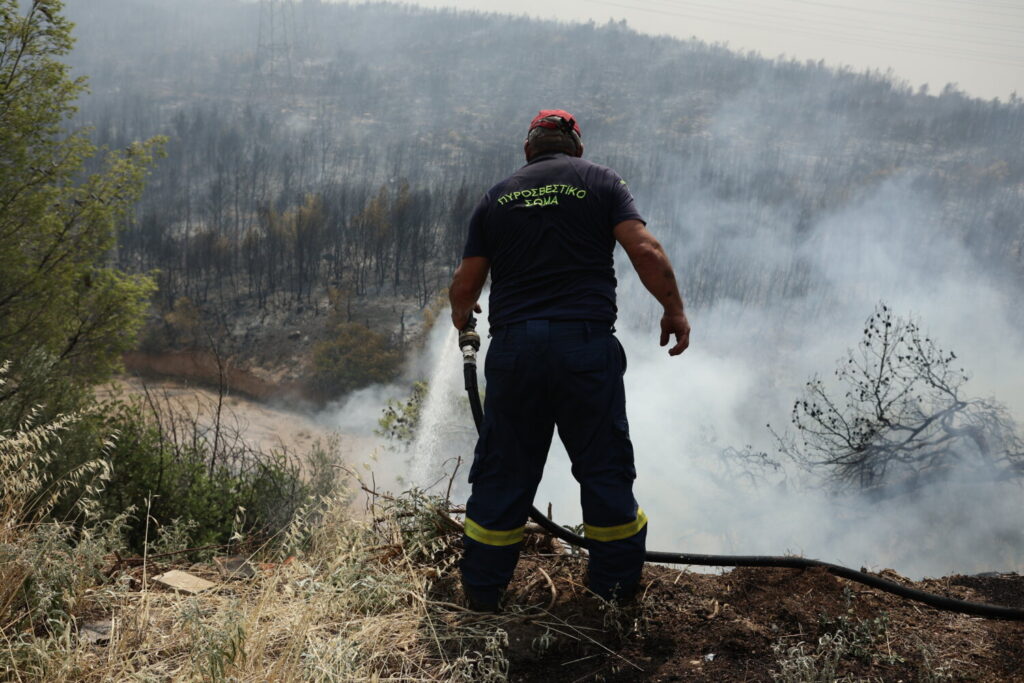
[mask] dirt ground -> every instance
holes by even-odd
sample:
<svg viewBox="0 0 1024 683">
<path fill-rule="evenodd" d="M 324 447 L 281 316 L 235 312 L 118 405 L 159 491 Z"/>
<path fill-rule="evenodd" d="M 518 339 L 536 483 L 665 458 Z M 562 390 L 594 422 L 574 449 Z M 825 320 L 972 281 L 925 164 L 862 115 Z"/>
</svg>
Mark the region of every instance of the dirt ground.
<svg viewBox="0 0 1024 683">
<path fill-rule="evenodd" d="M 508 633 L 509 678 L 513 681 L 935 681 L 1024 681 L 1024 622 L 990 620 L 938 610 L 833 576 L 824 570 L 738 568 L 718 575 L 649 564 L 645 569 L 643 596 L 623 609 L 600 604 L 584 590 L 585 562 L 580 557 L 547 551 L 522 556 L 503 614 L 476 619 L 492 620 Z M 1024 608 L 1024 577 L 1015 574 L 983 577 L 957 576 L 912 582 L 887 569 L 884 577 L 924 590 L 961 599 Z"/>
<path fill-rule="evenodd" d="M 250 446 L 264 452 L 284 449 L 292 453 L 307 453 L 316 441 L 325 444 L 330 440 L 342 462 L 353 463 L 362 462 L 372 454 L 377 444 L 376 439 L 350 434 L 343 434 L 313 420 L 309 414 L 280 405 L 272 405 L 237 394 L 229 394 L 224 397 L 222 417 L 231 429 L 236 429 Z M 214 390 L 183 381 L 163 379 L 146 380 L 136 377 L 122 376 L 109 385 L 100 388 L 97 392 L 98 398 L 105 398 L 114 394 L 143 396 L 148 392 L 154 400 L 196 416 L 204 423 L 211 421 L 218 402 L 218 393 Z"/>
</svg>

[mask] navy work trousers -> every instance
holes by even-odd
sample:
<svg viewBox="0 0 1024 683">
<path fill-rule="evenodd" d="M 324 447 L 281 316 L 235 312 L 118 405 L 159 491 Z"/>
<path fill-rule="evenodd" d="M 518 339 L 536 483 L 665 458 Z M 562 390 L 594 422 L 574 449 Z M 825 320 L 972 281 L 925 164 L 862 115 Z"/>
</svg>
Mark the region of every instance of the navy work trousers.
<svg viewBox="0 0 1024 683">
<path fill-rule="evenodd" d="M 585 534 L 593 542 L 588 565 L 589 587 L 604 598 L 626 597 L 634 591 L 642 569 L 646 535 L 646 517 L 633 496 L 634 458 L 628 431 L 623 380 L 625 353 L 606 322 L 531 320 L 494 329 L 485 362 L 486 389 L 483 424 L 469 477 L 473 489 L 467 504 L 465 550 L 462 567 L 464 585 L 472 597 L 482 604 L 495 603 L 510 580 L 517 561 L 530 508 L 542 474 L 555 425 L 570 457 L 574 476 L 580 485 Z"/>
</svg>

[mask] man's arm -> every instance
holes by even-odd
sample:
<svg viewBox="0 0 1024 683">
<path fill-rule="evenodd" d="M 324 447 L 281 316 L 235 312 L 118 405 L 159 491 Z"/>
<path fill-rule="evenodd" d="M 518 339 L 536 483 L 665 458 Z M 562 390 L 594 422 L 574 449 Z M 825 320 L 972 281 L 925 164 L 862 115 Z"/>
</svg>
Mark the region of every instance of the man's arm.
<svg viewBox="0 0 1024 683">
<path fill-rule="evenodd" d="M 633 266 L 645 287 L 663 306 L 664 312 L 661 322 L 660 346 L 666 346 L 671 335 L 675 335 L 676 343 L 669 351 L 669 355 L 679 355 L 689 346 L 690 327 L 684 311 L 684 306 L 670 260 L 659 242 L 646 228 L 642 221 L 633 219 L 619 222 L 613 230 L 614 237 L 622 246 L 631 260 Z"/>
<path fill-rule="evenodd" d="M 480 313 L 482 310 L 477 301 L 486 282 L 489 270 L 489 258 L 476 256 L 464 258 L 456 270 L 449 288 L 449 295 L 452 311 L 451 318 L 455 327 L 460 330 L 464 328 L 472 312 Z"/>
</svg>

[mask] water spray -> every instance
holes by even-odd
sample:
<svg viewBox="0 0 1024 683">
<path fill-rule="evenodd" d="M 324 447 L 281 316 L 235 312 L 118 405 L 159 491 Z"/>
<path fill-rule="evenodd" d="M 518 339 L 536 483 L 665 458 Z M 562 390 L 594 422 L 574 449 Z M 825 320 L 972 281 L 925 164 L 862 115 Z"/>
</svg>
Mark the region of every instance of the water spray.
<svg viewBox="0 0 1024 683">
<path fill-rule="evenodd" d="M 751 556 L 715 555 L 652 551 L 646 551 L 645 560 L 652 563 L 725 567 L 772 567 L 797 569 L 822 568 L 831 574 L 942 610 L 968 614 L 987 618 L 1024 621 L 1024 609 L 978 603 L 951 598 L 915 589 L 860 571 L 819 560 L 790 556 Z M 483 410 L 479 393 L 477 371 L 477 355 L 480 348 L 480 337 L 476 330 L 476 318 L 471 314 L 466 326 L 459 332 L 458 343 L 462 353 L 465 385 L 477 433 L 482 428 Z M 546 531 L 565 543 L 586 549 L 591 545 L 588 539 L 573 533 L 542 514 L 536 507 L 531 507 L 530 518 Z"/>
</svg>

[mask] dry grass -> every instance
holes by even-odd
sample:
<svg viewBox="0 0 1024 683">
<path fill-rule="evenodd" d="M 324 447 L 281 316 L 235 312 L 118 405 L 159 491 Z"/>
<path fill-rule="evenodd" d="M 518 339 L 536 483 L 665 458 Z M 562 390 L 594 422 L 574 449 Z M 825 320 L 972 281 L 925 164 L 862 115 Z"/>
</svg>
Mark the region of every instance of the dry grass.
<svg viewBox="0 0 1024 683">
<path fill-rule="evenodd" d="M 8 541 L 9 554 L 0 561 L 1 586 L 16 588 L 0 593 L 4 622 L 0 651 L 0 675 L 3 679 L 62 681 L 154 680 L 350 681 L 355 680 L 504 680 L 507 664 L 502 653 L 503 632 L 485 619 L 470 616 L 458 605 L 430 598 L 435 581 L 453 569 L 455 531 L 435 501 L 414 494 L 374 504 L 366 521 L 353 521 L 349 496 L 339 495 L 298 516 L 272 547 L 259 548 L 251 558 L 257 576 L 233 580 L 217 575 L 212 565 L 195 565 L 189 570 L 217 582 L 217 588 L 194 596 L 176 594 L 153 583 L 152 576 L 168 566 L 148 561 L 128 569 L 104 552 L 117 544 L 111 525 L 77 536 L 54 524 L 23 524 Z M 110 621 L 109 641 L 97 644 L 83 636 L 87 622 Z"/>
</svg>

